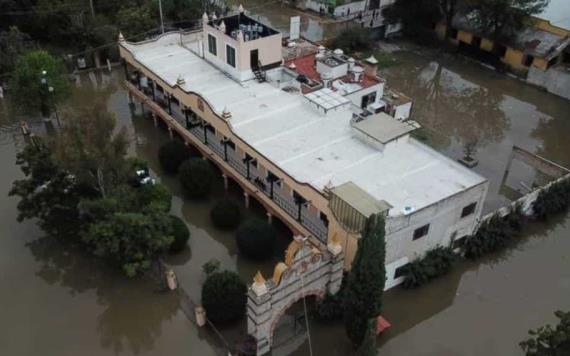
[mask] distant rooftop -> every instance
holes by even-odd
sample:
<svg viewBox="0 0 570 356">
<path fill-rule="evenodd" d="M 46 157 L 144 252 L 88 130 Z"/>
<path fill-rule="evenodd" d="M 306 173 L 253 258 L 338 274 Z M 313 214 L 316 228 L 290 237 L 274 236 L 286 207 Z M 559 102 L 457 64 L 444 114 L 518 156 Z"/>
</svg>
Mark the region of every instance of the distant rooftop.
<svg viewBox="0 0 570 356">
<path fill-rule="evenodd" d="M 226 33 L 235 39 L 237 36 L 237 31 L 242 31 L 244 35 L 244 40 L 248 41 L 270 36 L 278 33 L 277 31 L 242 13 L 214 20 L 210 20 L 209 24 L 210 26 L 219 27 L 223 21 L 226 28 Z"/>
</svg>

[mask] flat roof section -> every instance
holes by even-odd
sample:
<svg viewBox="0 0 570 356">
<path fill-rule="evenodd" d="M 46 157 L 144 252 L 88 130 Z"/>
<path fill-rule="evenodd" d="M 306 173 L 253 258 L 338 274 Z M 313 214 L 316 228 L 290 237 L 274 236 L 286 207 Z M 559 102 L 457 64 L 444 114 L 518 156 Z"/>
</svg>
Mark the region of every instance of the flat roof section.
<svg viewBox="0 0 570 356">
<path fill-rule="evenodd" d="M 381 113 L 369 117 L 353 124 L 354 128 L 371 138 L 383 144 L 385 144 L 389 142 L 405 135 L 419 127 L 419 125 L 399 121 L 385 113 L 381 112 Z"/>
<path fill-rule="evenodd" d="M 333 109 L 350 104 L 350 100 L 338 94 L 327 88 L 324 88 L 304 95 L 309 101 L 324 109 L 325 113 Z"/>
<path fill-rule="evenodd" d="M 413 139 L 398 145 L 388 152 L 382 152 L 358 138 L 351 127 L 352 111 L 348 108 L 342 107 L 323 116 L 301 93 L 288 93 L 267 82 L 260 83 L 255 80 L 238 83 L 198 55 L 197 34 L 181 36 L 178 32 L 162 35 L 159 39 L 136 44 L 122 43 L 123 48 L 131 52 L 136 61 L 172 86 L 176 85 L 177 78 L 181 77 L 186 81 L 181 87 L 184 91 L 198 93 L 220 117 L 225 108 L 232 114 L 230 124 L 234 134 L 298 182 L 309 184 L 322 193 L 329 182 L 335 187 L 351 181 L 375 199 L 386 201 L 394 207 L 389 214 L 400 215 L 406 205 L 418 209 L 430 205 L 486 181 L 484 178 Z"/>
</svg>

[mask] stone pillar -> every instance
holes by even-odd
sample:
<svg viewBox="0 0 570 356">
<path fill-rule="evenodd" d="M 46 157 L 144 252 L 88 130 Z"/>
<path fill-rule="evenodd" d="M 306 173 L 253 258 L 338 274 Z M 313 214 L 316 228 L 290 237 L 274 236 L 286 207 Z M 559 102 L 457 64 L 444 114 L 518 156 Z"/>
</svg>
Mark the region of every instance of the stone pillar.
<svg viewBox="0 0 570 356">
<path fill-rule="evenodd" d="M 257 344 L 257 355 L 262 355 L 267 353 L 270 351 L 271 345 L 270 339 L 272 310 L 271 307 L 271 294 L 263 277 L 259 271 L 254 278 L 254 282 L 248 292 L 248 323 L 248 334 L 249 334 L 255 337 Z"/>
<path fill-rule="evenodd" d="M 226 192 L 229 188 L 229 183 L 228 178 L 226 174 L 222 174 L 223 179 L 224 183 L 224 189 Z"/>
<path fill-rule="evenodd" d="M 195 308 L 195 312 L 196 322 L 199 327 L 201 327 L 205 325 L 206 321 L 206 314 L 205 309 L 201 306 L 196 306 Z"/>
<path fill-rule="evenodd" d="M 267 217 L 267 221 L 269 225 L 270 224 L 271 226 L 272 222 L 272 214 L 269 212 L 266 213 Z"/>
<path fill-rule="evenodd" d="M 327 289 L 330 294 L 336 294 L 340 289 L 342 281 L 343 275 L 344 255 L 338 235 L 335 233 L 327 245 L 327 249 L 331 256 L 331 267 L 330 278 Z"/>
<path fill-rule="evenodd" d="M 178 285 L 176 276 L 173 270 L 172 269 L 168 269 L 165 273 L 166 282 L 168 287 L 171 290 L 173 290 L 177 289 Z"/>
<path fill-rule="evenodd" d="M 244 192 L 244 198 L 245 208 L 248 209 L 249 209 L 250 202 L 250 198 L 248 193 L 246 192 Z"/>
</svg>

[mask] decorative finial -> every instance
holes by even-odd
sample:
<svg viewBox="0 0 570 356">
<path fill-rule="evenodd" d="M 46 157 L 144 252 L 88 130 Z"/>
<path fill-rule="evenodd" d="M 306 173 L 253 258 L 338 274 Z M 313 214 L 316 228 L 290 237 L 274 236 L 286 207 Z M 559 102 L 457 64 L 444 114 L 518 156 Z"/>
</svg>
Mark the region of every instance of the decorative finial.
<svg viewBox="0 0 570 356">
<path fill-rule="evenodd" d="M 213 21 L 214 20 L 217 20 L 217 16 L 215 12 L 213 12 L 211 17 Z"/>
<path fill-rule="evenodd" d="M 209 22 L 209 18 L 206 12 L 205 11 L 202 17 L 203 23 L 203 25 L 205 25 Z"/>
<path fill-rule="evenodd" d="M 125 42 L 125 39 L 122 33 L 123 32 L 119 32 L 118 38 L 118 42 L 120 43 Z"/>
<path fill-rule="evenodd" d="M 237 38 L 238 42 L 244 42 L 244 38 L 243 33 L 242 31 L 238 31 L 238 33 Z"/>
<path fill-rule="evenodd" d="M 340 240 L 337 233 L 334 233 L 332 237 L 327 245 L 327 249 L 332 255 L 336 257 L 337 256 L 342 252 L 342 248 Z"/>
<path fill-rule="evenodd" d="M 293 61 L 288 67 L 293 70 L 297 69 L 296 68 L 296 65 Z"/>
<path fill-rule="evenodd" d="M 228 107 L 224 107 L 222 114 L 222 118 L 227 121 L 232 118 L 231 112 L 226 108 Z"/>
<path fill-rule="evenodd" d="M 222 20 L 219 26 L 219 30 L 224 33 L 226 33 L 226 26 L 223 20 Z"/>
<path fill-rule="evenodd" d="M 265 280 L 262 275 L 259 269 L 254 277 L 254 282 L 251 287 L 251 288 L 255 294 L 259 297 L 267 293 L 268 292 L 267 287 L 265 283 Z"/>
<path fill-rule="evenodd" d="M 243 8 L 242 4 L 240 4 L 238 9 L 240 14 L 243 13 L 244 13 L 244 6 Z"/>
<path fill-rule="evenodd" d="M 177 79 L 176 83 L 178 86 L 182 86 L 183 85 L 186 83 L 184 77 L 180 74 Z"/>
</svg>

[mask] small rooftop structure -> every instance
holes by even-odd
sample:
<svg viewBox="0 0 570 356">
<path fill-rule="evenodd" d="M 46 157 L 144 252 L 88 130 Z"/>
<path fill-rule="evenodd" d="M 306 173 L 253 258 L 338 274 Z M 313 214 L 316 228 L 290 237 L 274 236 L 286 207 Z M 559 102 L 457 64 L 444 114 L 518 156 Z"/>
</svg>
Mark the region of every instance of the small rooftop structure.
<svg viewBox="0 0 570 356">
<path fill-rule="evenodd" d="M 408 134 L 420 126 L 404 122 L 399 121 L 385 113 L 382 112 L 364 120 L 359 121 L 353 124 L 353 128 L 364 134 L 370 138 L 383 144 L 385 144 L 397 139 Z"/>
<path fill-rule="evenodd" d="M 242 31 L 245 42 L 274 35 L 278 33 L 277 31 L 242 13 L 220 19 L 214 19 L 209 21 L 208 25 L 218 28 L 223 24 L 225 28 L 224 32 L 232 37 L 232 38 L 237 39 L 238 31 Z"/>
<path fill-rule="evenodd" d="M 314 104 L 323 109 L 326 114 L 330 110 L 336 109 L 340 107 L 345 106 L 350 104 L 350 100 L 335 92 L 327 88 L 324 88 L 305 95 L 304 96 L 305 98 Z"/>
</svg>

